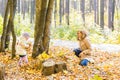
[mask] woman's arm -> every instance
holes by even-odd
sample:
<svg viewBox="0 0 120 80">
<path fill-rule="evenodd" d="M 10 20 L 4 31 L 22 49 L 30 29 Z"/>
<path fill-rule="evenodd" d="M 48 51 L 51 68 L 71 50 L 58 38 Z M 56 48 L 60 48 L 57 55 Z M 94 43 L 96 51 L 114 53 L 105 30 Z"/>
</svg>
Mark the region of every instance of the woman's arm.
<svg viewBox="0 0 120 80">
<path fill-rule="evenodd" d="M 84 46 L 83 44 L 84 48 L 83 51 L 80 55 L 84 54 L 83 55 L 85 54 L 88 55 L 92 54 L 91 53 L 92 48 L 90 43 L 88 39 L 84 39 Z"/>
</svg>

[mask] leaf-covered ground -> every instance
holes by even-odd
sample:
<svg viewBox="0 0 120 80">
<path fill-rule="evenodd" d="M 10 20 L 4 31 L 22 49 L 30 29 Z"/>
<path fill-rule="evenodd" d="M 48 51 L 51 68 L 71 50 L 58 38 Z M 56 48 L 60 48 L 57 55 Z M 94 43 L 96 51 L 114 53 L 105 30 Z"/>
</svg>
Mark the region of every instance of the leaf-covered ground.
<svg viewBox="0 0 120 80">
<path fill-rule="evenodd" d="M 18 56 L 16 58 L 12 59 L 11 58 L 11 54 L 8 52 L 6 52 L 6 55 L 3 53 L 0 54 L 1 58 L 0 57 L 0 62 L 4 63 L 5 65 L 5 80 L 103 80 L 101 79 L 108 80 L 120 80 L 120 55 L 119 53 L 117 54 L 105 52 L 98 50 L 93 50 L 91 57 L 95 60 L 94 64 L 89 64 L 88 66 L 84 67 L 80 66 L 79 63 L 80 59 L 73 54 L 68 48 L 62 47 L 52 46 L 50 49 L 50 56 L 43 55 L 41 60 L 45 59 L 50 57 L 56 61 L 65 61 L 67 65 L 67 70 L 63 71 L 64 72 L 59 72 L 59 73 L 48 76 L 43 76 L 41 72 L 41 70 L 36 70 L 34 62 L 36 62 L 36 60 L 34 60 L 31 58 L 31 54 L 28 54 L 29 64 L 31 65 L 24 67 L 19 68 L 17 64 L 19 59 Z"/>
</svg>

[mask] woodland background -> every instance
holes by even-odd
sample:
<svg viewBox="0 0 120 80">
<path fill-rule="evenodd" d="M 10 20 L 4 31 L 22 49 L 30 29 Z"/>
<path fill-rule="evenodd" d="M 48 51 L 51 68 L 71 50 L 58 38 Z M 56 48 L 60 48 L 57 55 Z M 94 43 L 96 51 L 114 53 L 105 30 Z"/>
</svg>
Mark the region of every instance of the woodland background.
<svg viewBox="0 0 120 80">
<path fill-rule="evenodd" d="M 53 15 L 52 19 L 51 32 L 51 38 L 63 39 L 70 40 L 76 40 L 76 37 L 73 35 L 76 35 L 76 30 L 81 29 L 86 29 L 86 32 L 87 30 L 89 34 L 92 42 L 95 43 L 120 43 L 119 34 L 119 21 L 120 17 L 119 13 L 120 5 L 120 1 L 118 0 L 96 0 L 59 0 L 55 0 L 54 5 Z M 22 32 L 26 31 L 30 33 L 32 37 L 33 37 L 35 21 L 35 0 L 18 0 L 17 5 L 16 13 L 14 22 L 15 26 L 15 30 L 17 35 L 19 36 Z M 0 0 L 1 7 L 0 12 L 1 16 L 0 21 L 1 26 L 0 33 L 2 33 L 2 30 L 3 18 L 5 14 L 5 9 L 7 2 L 7 0 Z M 98 37 L 95 39 L 94 37 Z M 111 31 L 112 29 L 112 33 Z M 111 37 L 112 35 L 112 39 Z M 54 34 L 55 33 L 57 34 Z"/>
<path fill-rule="evenodd" d="M 108 50 L 109 47 L 113 49 L 120 48 L 119 46 L 120 42 L 120 6 L 120 0 L 0 0 L 0 33 L 1 37 L 0 48 L 1 56 L 0 60 L 4 65 L 5 63 L 5 68 L 0 70 L 0 72 L 5 71 L 5 74 L 1 74 L 5 77 L 0 77 L 0 80 L 15 80 L 51 80 L 103 80 L 101 79 L 110 80 L 119 80 L 120 78 L 120 56 L 120 52 L 114 51 L 111 52 L 111 49 Z M 99 45 L 96 45 L 101 47 L 99 44 L 104 44 L 109 46 L 107 47 L 103 46 L 104 50 L 94 49 L 91 55 L 95 62 L 94 64 L 88 64 L 90 65 L 84 67 L 79 65 L 79 58 L 74 55 L 75 54 L 69 51 L 71 51 L 69 44 L 73 45 L 73 47 L 77 40 L 76 37 L 76 33 L 79 29 L 84 30 L 88 33 L 88 37 L 89 37 L 92 44 L 97 44 Z M 17 63 L 19 58 L 16 54 L 16 45 L 17 39 L 23 32 L 27 32 L 31 35 L 29 36 L 34 39 L 34 44 L 32 45 L 33 49 L 28 55 L 29 63 L 30 65 L 26 67 L 18 68 Z M 66 62 L 67 70 L 62 70 L 64 71 L 48 76 L 44 76 L 42 73 L 42 62 L 46 61 L 48 59 L 52 59 L 56 62 L 62 61 Z M 68 41 L 73 41 L 66 45 L 69 47 L 61 46 L 61 45 L 65 43 L 66 39 Z M 0 67 L 1 68 L 3 68 L 3 65 L 1 63 Z M 108 45 L 109 44 L 113 45 L 112 48 Z M 58 42 L 56 41 L 55 43 L 55 40 L 59 40 Z M 114 45 L 117 45 L 117 47 L 114 47 Z M 108 51 L 103 51 L 106 49 Z M 60 44 L 58 45 L 55 44 Z"/>
</svg>

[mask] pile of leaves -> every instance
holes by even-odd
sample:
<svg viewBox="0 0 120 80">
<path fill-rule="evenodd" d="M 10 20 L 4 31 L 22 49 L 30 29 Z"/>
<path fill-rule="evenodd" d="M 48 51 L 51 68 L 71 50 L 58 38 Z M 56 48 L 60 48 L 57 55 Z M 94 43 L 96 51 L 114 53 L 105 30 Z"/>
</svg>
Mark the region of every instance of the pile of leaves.
<svg viewBox="0 0 120 80">
<path fill-rule="evenodd" d="M 119 80 L 120 78 L 120 54 L 118 53 L 110 53 L 101 51 L 96 49 L 92 51 L 91 57 L 95 60 L 94 64 L 88 64 L 88 66 L 80 66 L 79 64 L 80 60 L 79 58 L 75 56 L 73 52 L 67 48 L 63 47 L 52 46 L 49 51 L 49 55 L 48 56 L 45 52 L 37 57 L 36 59 L 32 59 L 31 56 L 31 54 L 28 54 L 29 64 L 29 66 L 19 67 L 18 65 L 18 61 L 19 59 L 18 54 L 15 59 L 11 59 L 11 53 L 9 52 L 4 53 L 0 53 L 1 59 L 0 57 L 0 62 L 5 64 L 5 80 L 103 80 L 101 79 L 110 80 Z M 42 68 L 40 65 L 39 69 L 37 63 L 40 64 L 42 64 L 42 60 L 43 61 L 47 59 L 51 58 L 55 60 L 56 61 L 63 61 L 65 62 L 67 66 L 67 70 L 65 70 L 62 72 L 61 72 L 47 76 L 42 75 Z"/>
</svg>

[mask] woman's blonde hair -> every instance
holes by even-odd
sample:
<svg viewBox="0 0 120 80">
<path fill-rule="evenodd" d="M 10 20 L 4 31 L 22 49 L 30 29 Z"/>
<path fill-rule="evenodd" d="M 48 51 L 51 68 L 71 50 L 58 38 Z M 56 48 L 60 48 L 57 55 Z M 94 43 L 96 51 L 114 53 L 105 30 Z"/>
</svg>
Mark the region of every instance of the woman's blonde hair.
<svg viewBox="0 0 120 80">
<path fill-rule="evenodd" d="M 79 31 L 82 35 L 82 39 L 86 38 L 87 34 L 85 31 L 81 30 L 80 30 L 76 33 L 79 33 Z"/>
</svg>

